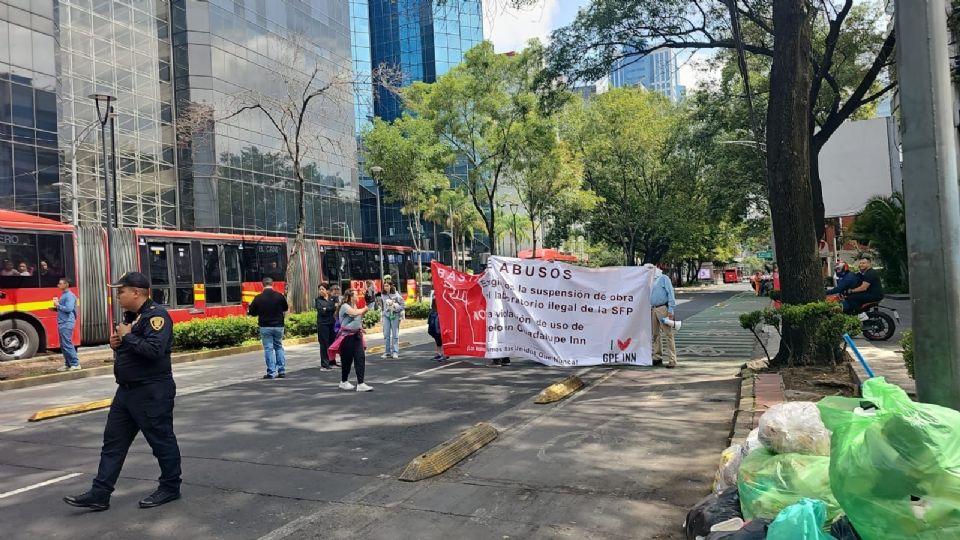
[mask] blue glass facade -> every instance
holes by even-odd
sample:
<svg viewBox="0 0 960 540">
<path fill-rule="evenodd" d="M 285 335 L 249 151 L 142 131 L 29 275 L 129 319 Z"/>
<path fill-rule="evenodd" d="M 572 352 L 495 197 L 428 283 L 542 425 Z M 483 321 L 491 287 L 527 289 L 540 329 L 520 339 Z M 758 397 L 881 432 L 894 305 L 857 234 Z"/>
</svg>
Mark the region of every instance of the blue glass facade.
<svg viewBox="0 0 960 540">
<path fill-rule="evenodd" d="M 59 181 L 59 173 L 57 108 L 56 53 L 53 0 L 36 0 L 11 6 L 1 4 L 4 17 L 0 17 L 0 208 L 19 211 L 54 219 L 61 218 L 60 191 L 54 184 Z"/>
<path fill-rule="evenodd" d="M 667 49 L 655 51 L 642 58 L 632 57 L 618 60 L 610 73 L 610 85 L 614 87 L 636 86 L 641 85 L 646 88 L 660 93 L 675 102 L 682 97 L 683 89 L 678 82 L 678 70 L 674 51 Z"/>
<path fill-rule="evenodd" d="M 375 69 L 382 66 L 402 72 L 404 86 L 416 81 L 433 82 L 462 61 L 465 52 L 483 40 L 482 4 L 480 0 L 448 0 L 441 6 L 434 0 L 369 0 L 369 9 L 371 66 Z M 384 204 L 382 208 L 382 231 L 384 243 L 412 245 L 409 219 L 401 214 L 398 206 Z M 361 179 L 361 215 L 364 241 L 377 242 L 375 186 L 371 179 Z M 385 120 L 393 120 L 401 115 L 402 105 L 398 97 L 388 89 L 378 86 L 374 91 L 374 114 Z"/>
</svg>

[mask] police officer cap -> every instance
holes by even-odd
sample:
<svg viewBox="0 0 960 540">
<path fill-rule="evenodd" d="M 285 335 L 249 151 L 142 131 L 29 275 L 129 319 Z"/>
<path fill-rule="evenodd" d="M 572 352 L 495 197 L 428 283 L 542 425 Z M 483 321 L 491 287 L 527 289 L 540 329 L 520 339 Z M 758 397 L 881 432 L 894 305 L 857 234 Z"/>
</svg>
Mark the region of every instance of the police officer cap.
<svg viewBox="0 0 960 540">
<path fill-rule="evenodd" d="M 150 289 L 150 284 L 148 278 L 143 274 L 139 272 L 129 272 L 121 276 L 117 282 L 108 286 L 113 288 L 126 287 L 145 289 Z"/>
</svg>

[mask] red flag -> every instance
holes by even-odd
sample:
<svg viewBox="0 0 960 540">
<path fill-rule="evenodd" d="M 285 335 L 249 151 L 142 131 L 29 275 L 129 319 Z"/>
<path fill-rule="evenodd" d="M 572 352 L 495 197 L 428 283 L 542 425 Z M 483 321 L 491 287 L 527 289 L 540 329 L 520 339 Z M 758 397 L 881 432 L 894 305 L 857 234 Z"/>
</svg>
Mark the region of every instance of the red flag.
<svg viewBox="0 0 960 540">
<path fill-rule="evenodd" d="M 483 275 L 469 275 L 434 261 L 431 264 L 432 278 L 440 325 L 444 354 L 450 355 L 484 357 L 486 346 L 486 301 L 479 281 Z"/>
</svg>

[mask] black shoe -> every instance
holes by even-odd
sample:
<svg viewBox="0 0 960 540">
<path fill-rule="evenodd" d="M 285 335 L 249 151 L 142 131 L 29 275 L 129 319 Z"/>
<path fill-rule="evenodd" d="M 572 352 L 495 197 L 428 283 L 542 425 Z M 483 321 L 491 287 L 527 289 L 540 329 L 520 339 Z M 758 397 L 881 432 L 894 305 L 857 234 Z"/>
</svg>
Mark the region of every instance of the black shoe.
<svg viewBox="0 0 960 540">
<path fill-rule="evenodd" d="M 279 374 L 278 372 L 277 378 L 284 378 L 286 377 L 285 372 L 280 372 Z"/>
<path fill-rule="evenodd" d="M 72 506 L 84 508 L 88 508 L 94 511 L 103 511 L 109 509 L 109 496 L 97 496 L 91 490 L 82 494 L 64 497 L 63 501 Z"/>
<path fill-rule="evenodd" d="M 156 507 L 175 500 L 179 499 L 181 495 L 179 492 L 169 492 L 162 489 L 159 489 L 146 498 L 139 501 L 139 508 L 149 508 Z"/>
<path fill-rule="evenodd" d="M 662 366 L 663 364 L 663 360 L 661 359 L 655 359 L 652 361 L 652 365 L 655 366 Z"/>
<path fill-rule="evenodd" d="M 265 375 L 261 378 L 264 380 L 271 380 L 275 378 L 275 377 L 268 374 L 269 375 Z"/>
<path fill-rule="evenodd" d="M 490 365 L 495 366 L 500 366 L 501 364 L 501 359 L 499 358 L 493 358 Z"/>
</svg>

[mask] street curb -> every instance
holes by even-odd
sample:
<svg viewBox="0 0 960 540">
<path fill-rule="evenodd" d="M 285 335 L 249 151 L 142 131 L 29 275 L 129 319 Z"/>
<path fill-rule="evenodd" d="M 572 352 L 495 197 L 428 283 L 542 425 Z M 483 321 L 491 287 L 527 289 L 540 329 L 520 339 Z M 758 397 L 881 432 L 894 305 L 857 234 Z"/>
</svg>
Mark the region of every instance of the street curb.
<svg viewBox="0 0 960 540">
<path fill-rule="evenodd" d="M 498 437 L 498 431 L 494 426 L 485 422 L 480 422 L 452 439 L 443 443 L 416 457 L 407 465 L 399 477 L 401 481 L 415 482 L 441 474 Z"/>
<path fill-rule="evenodd" d="M 552 403 L 564 399 L 584 387 L 583 381 L 577 375 L 572 375 L 559 382 L 551 385 L 540 392 L 535 398 L 534 403 L 539 404 L 543 404 Z"/>
<path fill-rule="evenodd" d="M 34 422 L 87 412 L 110 407 L 112 403 L 112 398 L 99 400 L 40 410 L 34 413 L 27 421 Z"/>
<path fill-rule="evenodd" d="M 381 353 L 385 351 L 385 345 L 378 345 L 378 346 L 374 346 L 367 349 L 366 348 L 366 352 L 372 354 Z M 409 342 L 401 341 L 398 343 L 398 347 L 408 347 L 412 344 Z"/>
</svg>

